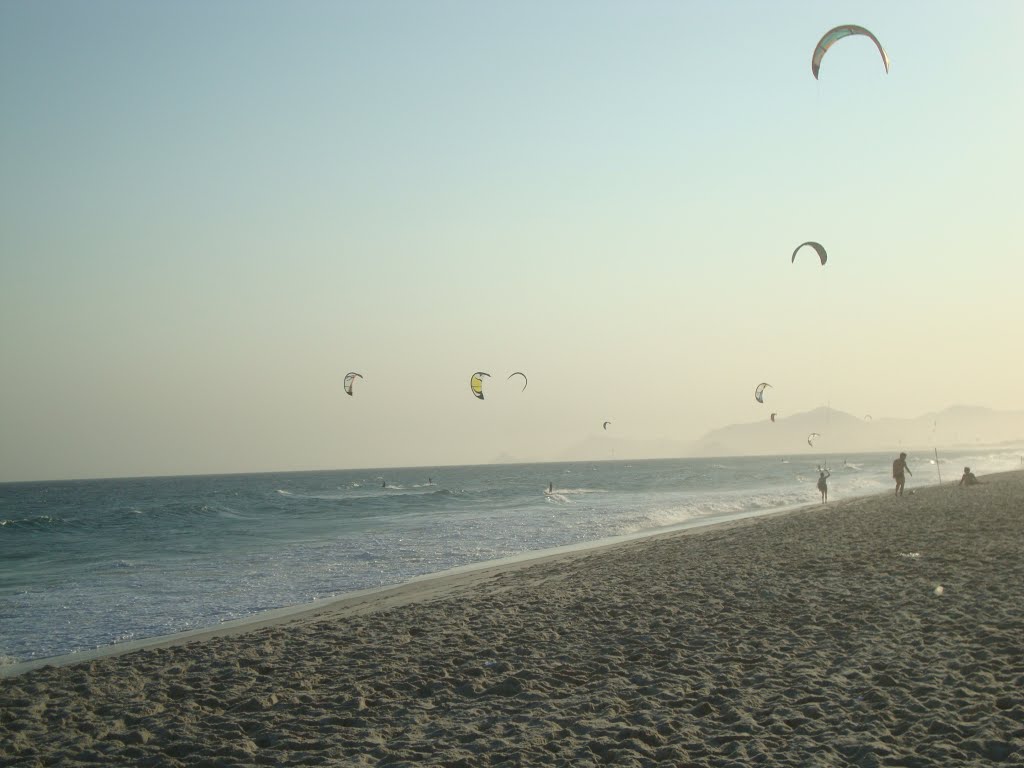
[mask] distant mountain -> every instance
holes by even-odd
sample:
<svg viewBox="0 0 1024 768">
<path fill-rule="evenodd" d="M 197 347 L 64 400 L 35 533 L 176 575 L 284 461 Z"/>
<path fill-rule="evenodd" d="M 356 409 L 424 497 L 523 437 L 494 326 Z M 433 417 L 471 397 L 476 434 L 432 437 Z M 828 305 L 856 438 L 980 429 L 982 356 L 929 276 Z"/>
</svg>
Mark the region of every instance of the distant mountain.
<svg viewBox="0 0 1024 768">
<path fill-rule="evenodd" d="M 847 413 L 824 407 L 772 421 L 768 419 L 753 423 L 732 425 L 711 431 L 696 441 L 700 455 L 765 454 L 862 452 L 914 447 L 921 448 L 1004 444 L 1024 441 L 1024 411 L 997 411 L 981 407 L 954 406 L 936 413 L 930 413 L 912 419 L 892 418 L 857 418 Z M 819 433 L 812 448 L 806 441 L 811 432 Z"/>
<path fill-rule="evenodd" d="M 814 455 L 915 449 L 1024 446 L 1024 411 L 1000 411 L 984 408 L 958 405 L 914 418 L 859 418 L 839 410 L 823 407 L 770 421 L 768 416 L 756 422 L 736 424 L 714 429 L 696 441 L 654 440 L 627 440 L 608 436 L 592 437 L 571 446 L 558 458 L 564 460 L 600 460 L 745 455 Z M 809 433 L 819 433 L 812 447 L 807 441 Z"/>
</svg>

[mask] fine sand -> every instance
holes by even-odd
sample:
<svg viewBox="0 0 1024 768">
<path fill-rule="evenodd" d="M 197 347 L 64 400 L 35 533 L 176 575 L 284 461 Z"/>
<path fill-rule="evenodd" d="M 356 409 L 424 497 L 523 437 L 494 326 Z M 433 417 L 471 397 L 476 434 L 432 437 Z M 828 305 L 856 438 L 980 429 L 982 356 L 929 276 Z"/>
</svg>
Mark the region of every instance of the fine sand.
<svg viewBox="0 0 1024 768">
<path fill-rule="evenodd" d="M 0 681 L 0 765 L 53 766 L 447 765 L 930 766 L 1024 765 L 1024 471 L 985 477 L 977 487 L 944 486 L 805 508 L 789 513 L 455 575 L 344 600 L 285 619 L 64 666 L 48 666 Z"/>
</svg>

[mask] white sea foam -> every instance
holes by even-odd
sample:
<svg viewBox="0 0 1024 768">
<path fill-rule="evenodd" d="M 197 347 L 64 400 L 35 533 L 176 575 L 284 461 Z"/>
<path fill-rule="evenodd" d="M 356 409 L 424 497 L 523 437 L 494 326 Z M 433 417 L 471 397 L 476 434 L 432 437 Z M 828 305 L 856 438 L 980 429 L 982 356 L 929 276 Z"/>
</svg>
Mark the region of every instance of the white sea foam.
<svg viewBox="0 0 1024 768">
<path fill-rule="evenodd" d="M 556 503 L 566 503 L 570 504 L 574 502 L 567 496 L 559 492 L 549 492 L 545 491 L 545 501 Z"/>
<path fill-rule="evenodd" d="M 831 501 L 892 490 L 890 453 L 783 461 L 780 457 L 539 465 L 456 467 L 388 471 L 388 489 L 369 472 L 336 472 L 68 483 L 55 490 L 44 485 L 0 486 L 0 503 L 6 512 L 0 544 L 18 557 L 0 557 L 0 615 L 0 654 L 19 660 L 216 624 L 263 610 L 403 581 L 441 570 L 530 552 L 819 501 L 814 464 L 855 462 L 861 471 L 834 472 L 829 480 Z M 957 482 L 959 466 L 971 466 L 978 475 L 1021 466 L 1019 452 L 977 451 L 943 454 L 955 472 L 943 472 L 943 482 Z M 939 481 L 924 452 L 910 457 L 912 469 L 921 468 L 908 481 L 908 490 Z M 537 493 L 557 477 L 575 478 L 549 493 Z M 56 529 L 61 536 L 39 535 Z"/>
</svg>

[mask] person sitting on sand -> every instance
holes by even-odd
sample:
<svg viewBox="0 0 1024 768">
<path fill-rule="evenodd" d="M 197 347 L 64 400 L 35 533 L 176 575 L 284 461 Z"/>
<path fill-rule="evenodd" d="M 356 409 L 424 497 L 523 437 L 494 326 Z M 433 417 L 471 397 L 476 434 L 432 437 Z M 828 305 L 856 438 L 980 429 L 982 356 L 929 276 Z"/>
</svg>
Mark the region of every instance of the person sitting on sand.
<svg viewBox="0 0 1024 768">
<path fill-rule="evenodd" d="M 827 478 L 830 477 L 830 471 L 826 469 L 821 469 L 819 466 L 819 477 L 817 481 L 817 487 L 821 494 L 823 503 L 827 502 L 828 491 Z"/>
<path fill-rule="evenodd" d="M 964 472 L 959 484 L 961 486 L 970 486 L 980 483 L 973 472 L 971 472 L 970 467 L 964 467 Z"/>
<path fill-rule="evenodd" d="M 907 453 L 901 452 L 898 458 L 893 462 L 892 475 L 896 482 L 895 495 L 903 496 L 905 482 L 905 473 L 912 475 L 906 461 Z"/>
</svg>

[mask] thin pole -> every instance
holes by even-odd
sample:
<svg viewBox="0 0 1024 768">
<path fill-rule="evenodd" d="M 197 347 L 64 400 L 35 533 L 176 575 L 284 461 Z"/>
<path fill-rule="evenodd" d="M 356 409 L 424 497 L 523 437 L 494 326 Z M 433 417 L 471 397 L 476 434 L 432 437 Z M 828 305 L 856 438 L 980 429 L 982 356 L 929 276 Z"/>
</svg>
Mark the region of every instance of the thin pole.
<svg viewBox="0 0 1024 768">
<path fill-rule="evenodd" d="M 937 452 L 937 448 L 933 448 L 936 462 L 937 472 L 938 472 L 939 486 L 942 482 L 941 477 L 941 470 L 938 456 Z"/>
</svg>

